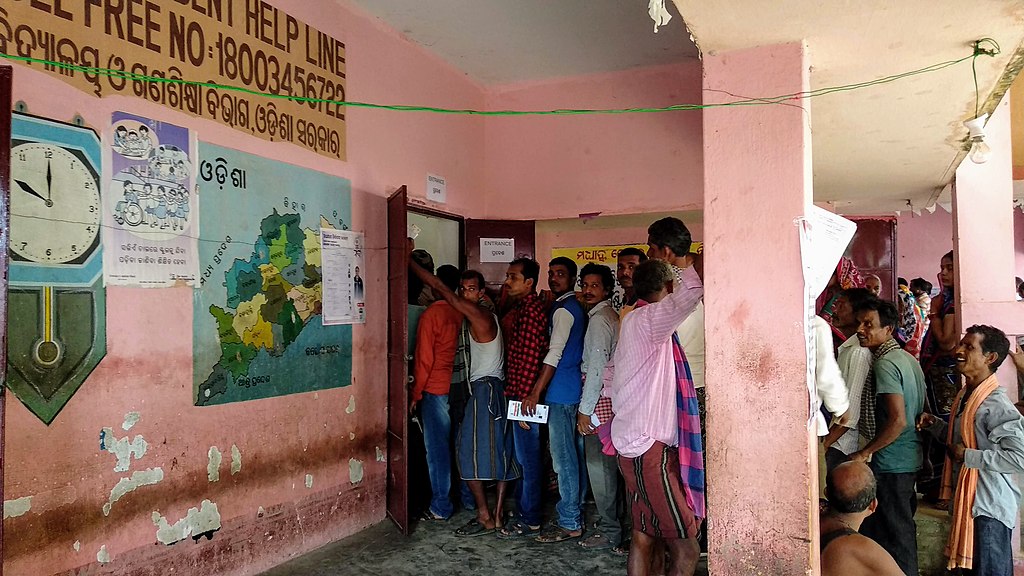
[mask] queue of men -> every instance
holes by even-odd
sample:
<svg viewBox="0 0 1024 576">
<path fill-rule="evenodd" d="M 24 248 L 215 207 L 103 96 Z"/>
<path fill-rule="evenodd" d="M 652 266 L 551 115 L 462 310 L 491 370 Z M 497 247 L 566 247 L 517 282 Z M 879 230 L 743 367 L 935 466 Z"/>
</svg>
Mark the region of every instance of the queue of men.
<svg viewBox="0 0 1024 576">
<path fill-rule="evenodd" d="M 462 503 L 477 516 L 454 532 L 461 537 L 494 534 L 503 539 L 529 538 L 543 544 L 578 539 L 581 547 L 628 555 L 628 574 L 694 574 L 700 554 L 698 538 L 707 515 L 704 496 L 703 287 L 692 263 L 690 233 L 679 219 L 665 218 L 649 226 L 647 254 L 633 248 L 618 253 L 617 279 L 625 292 L 620 312 L 610 305 L 615 281 L 609 268 L 555 257 L 547 267 L 548 292 L 539 292 L 540 264 L 526 257 L 510 262 L 496 307 L 484 294 L 484 278 L 475 271 L 438 270 L 438 277 L 414 263 L 409 268 L 441 301 L 428 308 L 419 324 L 412 406 L 421 409 L 433 497 L 423 519 L 445 522 L 452 514 L 450 437 L 454 433 L 457 470 L 465 484 Z M 819 422 L 827 472 L 821 526 L 822 574 L 918 575 L 917 480 L 925 458 L 924 436 L 947 446 L 941 493 L 951 503 L 952 529 L 946 550 L 949 568 L 968 574 L 1007 576 L 1013 574 L 1011 538 L 1021 497 L 1012 474 L 1024 472 L 1024 419 L 1002 390 L 993 374 L 1011 352 L 1007 336 L 992 326 L 971 326 L 955 351 L 956 369 L 964 381 L 947 419 L 927 413 L 923 369 L 900 336 L 901 310 L 865 287 L 839 290 L 827 320 L 816 323 L 818 394 L 833 418 Z M 545 464 L 548 457 L 557 476 L 555 515 L 544 524 Z M 507 418 L 510 401 L 521 402 L 521 413 L 531 417 L 542 404 L 547 410 L 546 424 Z M 584 518 L 583 501 L 589 487 L 599 518 Z M 467 398 L 460 414 L 450 410 L 449 394 Z M 491 506 L 484 487 L 493 483 L 497 490 Z M 505 510 L 509 489 L 514 494 L 515 510 Z M 1015 363 L 1024 373 L 1024 356 L 1014 356 Z"/>
</svg>

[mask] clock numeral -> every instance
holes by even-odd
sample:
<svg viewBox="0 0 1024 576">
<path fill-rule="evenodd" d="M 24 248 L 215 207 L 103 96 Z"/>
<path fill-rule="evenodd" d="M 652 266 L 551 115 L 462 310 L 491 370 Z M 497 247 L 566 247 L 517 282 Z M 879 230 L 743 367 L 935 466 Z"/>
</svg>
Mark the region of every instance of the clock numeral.
<svg viewBox="0 0 1024 576">
<path fill-rule="evenodd" d="M 20 161 L 26 161 L 27 159 L 26 153 L 22 152 L 18 154 L 18 157 Z"/>
<path fill-rule="evenodd" d="M 48 149 L 44 151 L 44 157 L 48 159 L 52 159 L 53 157 L 53 151 Z"/>
<path fill-rule="evenodd" d="M 27 247 L 27 242 L 21 242 L 22 251 L 23 249 L 24 251 Z"/>
<path fill-rule="evenodd" d="M 76 243 L 71 245 L 71 250 L 73 253 L 78 251 Z"/>
<path fill-rule="evenodd" d="M 52 255 L 52 251 L 51 249 L 47 249 L 46 252 L 46 256 L 50 256 Z"/>
<path fill-rule="evenodd" d="M 91 205 L 89 208 L 89 212 L 91 213 L 95 213 L 97 211 L 97 207 L 95 205 Z"/>
</svg>

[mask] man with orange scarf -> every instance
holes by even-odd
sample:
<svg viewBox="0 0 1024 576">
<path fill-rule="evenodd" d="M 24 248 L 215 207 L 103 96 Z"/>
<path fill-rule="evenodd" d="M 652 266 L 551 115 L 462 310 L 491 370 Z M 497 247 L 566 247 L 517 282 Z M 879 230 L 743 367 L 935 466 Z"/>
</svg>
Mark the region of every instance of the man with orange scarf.
<svg viewBox="0 0 1024 576">
<path fill-rule="evenodd" d="M 952 403 L 952 427 L 929 414 L 922 414 L 918 421 L 918 429 L 926 429 L 947 445 L 947 456 L 942 485 L 943 498 L 952 498 L 952 528 L 946 548 L 949 569 L 962 568 L 964 573 L 985 576 L 1013 576 L 1011 533 L 1015 526 L 1021 494 L 1012 475 L 1024 471 L 1024 420 L 997 381 L 995 372 L 1009 354 L 1009 341 L 1003 332 L 991 326 L 978 325 L 969 328 L 955 351 L 956 367 L 966 382 Z"/>
</svg>

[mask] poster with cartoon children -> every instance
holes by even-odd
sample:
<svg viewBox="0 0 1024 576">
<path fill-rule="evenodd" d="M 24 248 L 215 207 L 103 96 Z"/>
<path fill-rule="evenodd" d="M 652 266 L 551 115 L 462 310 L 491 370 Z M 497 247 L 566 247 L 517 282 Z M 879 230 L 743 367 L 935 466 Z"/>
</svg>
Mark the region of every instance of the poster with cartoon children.
<svg viewBox="0 0 1024 576">
<path fill-rule="evenodd" d="M 194 135 L 186 128 L 122 112 L 114 112 L 107 135 L 108 164 L 112 169 L 105 195 L 104 222 L 104 242 L 112 249 L 105 253 L 104 276 L 105 284 L 143 287 L 160 287 L 180 284 L 193 285 L 198 277 L 198 227 L 194 156 L 197 147 Z"/>
</svg>

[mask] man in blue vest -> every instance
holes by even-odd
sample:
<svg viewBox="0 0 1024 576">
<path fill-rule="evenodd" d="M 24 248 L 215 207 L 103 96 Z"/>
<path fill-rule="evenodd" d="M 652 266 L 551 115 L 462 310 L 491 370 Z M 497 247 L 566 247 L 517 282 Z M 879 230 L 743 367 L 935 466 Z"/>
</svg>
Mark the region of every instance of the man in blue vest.
<svg viewBox="0 0 1024 576">
<path fill-rule="evenodd" d="M 550 343 L 537 381 L 530 394 L 524 399 L 522 409 L 530 415 L 542 397 L 549 408 L 548 428 L 551 457 L 557 475 L 560 500 L 556 507 L 558 521 L 536 538 L 543 544 L 581 537 L 583 530 L 582 509 L 582 496 L 587 484 L 583 438 L 576 433 L 577 413 L 582 391 L 581 367 L 587 316 L 575 293 L 577 267 L 575 262 L 565 257 L 557 257 L 549 263 L 548 284 L 556 299 L 550 307 Z"/>
</svg>

